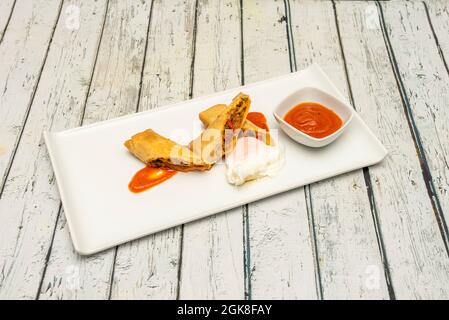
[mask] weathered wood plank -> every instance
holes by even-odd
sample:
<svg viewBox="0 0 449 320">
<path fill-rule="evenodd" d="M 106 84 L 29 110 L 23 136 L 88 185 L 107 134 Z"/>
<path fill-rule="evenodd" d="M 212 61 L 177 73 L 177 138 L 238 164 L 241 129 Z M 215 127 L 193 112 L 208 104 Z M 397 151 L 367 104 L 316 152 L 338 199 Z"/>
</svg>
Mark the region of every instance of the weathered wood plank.
<svg viewBox="0 0 449 320">
<path fill-rule="evenodd" d="M 18 149 L 0 201 L 0 298 L 35 298 L 46 262 L 46 257 L 50 248 L 60 203 L 53 173 L 41 133 L 46 129 L 57 130 L 78 126 L 81 117 L 101 33 L 106 1 L 88 2 L 73 0 L 64 2 L 63 11 L 70 5 L 78 6 L 81 12 L 79 28 L 69 28 L 64 18 L 59 19 L 44 69 L 42 73 Z M 39 42 L 45 32 L 39 23 L 36 31 L 32 24 L 26 29 L 36 39 L 29 45 L 34 48 Z M 57 10 L 54 6 L 55 1 L 51 1 L 41 8 L 43 12 L 34 12 L 34 19 L 43 19 L 51 10 Z M 34 49 L 22 49 L 18 55 L 33 55 Z M 5 45 L 13 32 L 8 33 L 2 46 Z M 20 90 L 15 95 L 18 99 L 20 94 L 29 94 Z"/>
<path fill-rule="evenodd" d="M 314 263 L 304 190 L 304 187 L 248 205 L 248 217 L 247 226 L 250 233 L 245 236 L 248 242 L 250 267 L 249 282 L 250 289 L 249 298 L 260 299 L 275 298 L 279 299 L 316 298 L 316 289 L 314 269 Z M 283 1 L 243 1 L 244 78 L 246 83 L 253 82 L 291 72 L 290 66 L 285 19 L 285 9 Z M 252 105 L 253 110 L 257 110 L 257 105 Z"/>
<path fill-rule="evenodd" d="M 9 20 L 12 14 L 12 13 L 15 3 L 16 0 L 3 0 L 1 1 L 0 2 L 0 43 L 1 43 Z"/>
<path fill-rule="evenodd" d="M 419 146 L 427 159 L 429 172 L 432 176 L 430 183 L 431 192 L 435 193 L 434 197 L 439 210 L 440 215 L 448 221 L 449 215 L 449 182 L 447 178 L 449 171 L 448 159 L 449 155 L 449 134 L 448 125 L 449 113 L 446 107 L 446 103 L 449 96 L 449 75 L 443 60 L 439 54 L 433 34 L 426 15 L 425 7 L 422 2 L 406 3 L 401 6 L 394 4 L 382 5 L 387 30 L 398 70 L 407 99 L 407 105 L 411 110 L 418 137 Z M 448 232 L 446 227 L 443 233 L 448 247 Z"/>
<path fill-rule="evenodd" d="M 431 202 L 427 195 L 425 183 L 414 143 L 410 132 L 401 98 L 380 27 L 377 8 L 374 3 L 354 3 L 350 5 L 343 3 L 338 4 L 339 20 L 345 53 L 356 106 L 361 115 L 391 152 L 388 158 L 380 165 L 370 168 L 377 209 L 381 224 L 381 228 L 388 258 L 394 291 L 397 298 L 429 298 L 444 297 L 445 287 L 447 296 L 447 260 L 435 221 Z M 435 252 L 440 252 L 437 256 L 433 256 Z M 430 240 L 427 232 L 431 234 Z"/>
<path fill-rule="evenodd" d="M 243 233 L 242 207 L 213 216 L 185 225 L 183 233 L 182 267 L 181 269 L 179 298 L 184 299 L 244 299 Z M 240 11 L 240 1 L 236 0 L 213 1 L 200 1 L 198 7 L 193 92 L 194 97 L 234 87 L 241 85 Z"/>
<path fill-rule="evenodd" d="M 164 1 L 154 1 L 150 26 L 147 51 L 142 82 L 142 89 L 139 110 L 145 110 L 188 99 L 191 86 L 191 66 L 194 48 L 195 1 Z M 178 273 L 180 261 L 182 232 L 180 226 L 118 247 L 111 298 L 118 299 L 144 298 L 149 299 L 173 299 L 177 297 L 178 291 Z"/>
<path fill-rule="evenodd" d="M 440 206 L 440 213 L 447 219 L 449 215 L 449 183 L 447 179 L 447 175 L 449 168 L 447 159 L 449 142 L 447 138 L 449 136 L 448 123 L 449 113 L 446 107 L 446 100 L 449 94 L 448 89 L 448 68 L 436 45 L 437 41 L 427 18 L 424 3 L 405 3 L 403 7 L 393 6 L 383 6 L 388 32 L 394 53 L 404 89 L 407 93 L 408 103 L 415 116 L 416 127 L 421 133 L 420 141 L 428 162 L 430 172 L 433 178 L 433 193 L 437 193 Z M 447 224 L 444 233 L 447 247 L 449 241 L 447 228 Z M 400 45 L 414 45 L 409 50 Z M 402 19 L 398 22 L 388 22 L 396 18 Z M 422 101 L 426 101 L 424 108 L 422 105 Z"/>
<path fill-rule="evenodd" d="M 55 231 L 54 239 L 47 266 L 39 293 L 38 298 L 44 300 L 56 299 L 60 300 L 65 299 L 107 299 L 109 295 L 110 282 L 113 263 L 113 259 L 115 250 L 113 249 L 88 257 L 79 255 L 74 251 L 71 240 L 66 219 L 62 207 L 61 209 Z"/>
<path fill-rule="evenodd" d="M 429 22 L 435 34 L 434 36 L 440 51 L 440 54 L 445 61 L 447 69 L 447 65 L 449 57 L 449 1 L 445 0 L 433 0 L 424 2 L 426 6 L 425 9 L 427 9 Z"/>
<path fill-rule="evenodd" d="M 388 294 L 368 196 L 363 173 L 361 170 L 310 185 L 312 212 L 314 217 L 318 259 L 323 299 L 375 299 L 388 298 Z M 290 1 L 292 35 L 297 66 L 299 70 L 308 66 L 312 63 L 318 63 L 346 97 L 350 101 L 349 93 L 332 3 L 328 1 Z M 371 286 L 367 281 L 371 276 L 370 270 L 378 270 L 378 277 L 376 286 Z"/>
<path fill-rule="evenodd" d="M 2 60 L 0 66 L 0 193 L 17 146 L 33 95 L 37 86 L 43 65 L 47 57 L 48 49 L 61 9 L 61 1 L 45 0 L 30 1 L 24 0 L 17 0 L 15 7 L 8 26 L 8 31 L 3 38 L 0 47 L 0 56 Z"/>
<path fill-rule="evenodd" d="M 109 1 L 107 14 L 88 98 L 86 103 L 83 124 L 88 124 L 135 112 L 137 107 L 139 92 L 151 6 L 151 2 L 142 3 L 134 0 L 124 1 Z M 89 257 L 79 256 L 73 249 L 64 213 L 62 211 L 55 233 L 54 240 L 39 298 L 44 299 L 103 299 L 108 298 L 111 284 L 111 274 L 114 266 L 115 248 Z"/>
</svg>

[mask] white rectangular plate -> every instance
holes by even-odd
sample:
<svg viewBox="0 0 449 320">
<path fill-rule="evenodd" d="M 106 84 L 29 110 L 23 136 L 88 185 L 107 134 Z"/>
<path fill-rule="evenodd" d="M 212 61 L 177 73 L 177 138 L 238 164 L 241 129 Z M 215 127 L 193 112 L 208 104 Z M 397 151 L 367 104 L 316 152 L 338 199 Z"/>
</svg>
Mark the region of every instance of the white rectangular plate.
<svg viewBox="0 0 449 320">
<path fill-rule="evenodd" d="M 136 133 L 148 128 L 174 139 L 184 130 L 192 135 L 200 130 L 199 112 L 217 103 L 228 103 L 240 91 L 249 94 L 252 100 L 251 111 L 263 112 L 267 117 L 270 128 L 279 129 L 271 113 L 277 104 L 290 93 L 302 87 L 313 86 L 345 100 L 321 69 L 315 65 L 305 70 L 278 78 L 256 83 L 147 112 L 140 113 L 57 133 L 46 133 L 45 137 L 75 249 L 82 254 L 91 254 L 127 241 L 216 213 L 323 179 L 377 163 L 387 155 L 386 150 L 357 114 L 341 137 L 327 147 L 316 149 L 303 146 L 295 142 L 279 131 L 278 140 L 285 148 L 286 163 L 275 178 L 266 178 L 237 187 L 228 184 L 225 177 L 225 165 L 219 164 L 207 172 L 179 173 L 162 184 L 142 193 L 134 194 L 127 189 L 131 177 L 144 166 L 126 150 L 122 143 Z"/>
</svg>

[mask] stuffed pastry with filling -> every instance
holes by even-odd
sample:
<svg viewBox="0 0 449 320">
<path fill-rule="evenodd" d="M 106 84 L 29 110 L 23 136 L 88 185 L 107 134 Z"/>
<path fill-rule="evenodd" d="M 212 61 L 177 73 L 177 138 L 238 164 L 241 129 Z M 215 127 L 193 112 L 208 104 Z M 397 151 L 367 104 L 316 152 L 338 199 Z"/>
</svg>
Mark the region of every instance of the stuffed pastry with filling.
<svg viewBox="0 0 449 320">
<path fill-rule="evenodd" d="M 157 167 L 181 171 L 192 171 L 197 170 L 201 171 L 208 170 L 212 167 L 212 164 L 206 163 L 198 156 L 190 150 L 190 149 L 160 135 L 151 129 L 148 129 L 144 131 L 136 134 L 130 139 L 125 142 L 125 145 L 131 153 L 147 165 L 153 167 Z"/>
<path fill-rule="evenodd" d="M 189 145 L 190 149 L 195 153 L 200 156 L 203 161 L 207 163 L 214 163 L 219 160 L 223 156 L 232 151 L 236 141 L 237 135 L 245 122 L 250 106 L 250 100 L 249 96 L 243 93 L 239 93 L 232 101 L 230 105 L 223 105 L 221 112 L 216 115 L 215 119 L 208 124 L 206 128 L 197 139 L 193 140 Z"/>
<path fill-rule="evenodd" d="M 250 120 L 246 119 L 241 128 L 244 136 L 251 136 L 256 137 L 264 142 L 268 145 L 274 145 L 274 141 L 266 130 L 259 127 L 254 124 Z M 214 121 L 227 107 L 225 104 L 217 104 L 203 111 L 199 114 L 199 118 L 206 127 Z"/>
</svg>

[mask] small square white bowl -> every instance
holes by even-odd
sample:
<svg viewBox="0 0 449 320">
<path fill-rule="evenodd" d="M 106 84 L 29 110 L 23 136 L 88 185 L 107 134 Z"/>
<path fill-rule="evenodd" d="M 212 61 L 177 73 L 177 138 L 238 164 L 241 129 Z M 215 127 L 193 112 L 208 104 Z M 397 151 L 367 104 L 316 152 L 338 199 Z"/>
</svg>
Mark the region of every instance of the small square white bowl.
<svg viewBox="0 0 449 320">
<path fill-rule="evenodd" d="M 285 98 L 278 104 L 273 113 L 281 128 L 288 136 L 297 142 L 310 147 L 322 147 L 328 145 L 340 136 L 352 120 L 354 110 L 350 105 L 342 101 L 334 96 L 314 87 L 305 87 L 296 91 Z M 343 121 L 343 125 L 335 132 L 323 138 L 315 138 L 299 130 L 288 123 L 284 119 L 285 116 L 290 109 L 303 102 L 316 102 L 334 111 Z"/>
</svg>

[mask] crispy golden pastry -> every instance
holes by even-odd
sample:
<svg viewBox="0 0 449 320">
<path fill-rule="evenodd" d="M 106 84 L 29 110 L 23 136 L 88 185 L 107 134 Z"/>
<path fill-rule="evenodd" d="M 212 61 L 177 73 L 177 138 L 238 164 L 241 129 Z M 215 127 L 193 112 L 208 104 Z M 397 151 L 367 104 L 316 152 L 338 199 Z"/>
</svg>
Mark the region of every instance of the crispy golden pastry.
<svg viewBox="0 0 449 320">
<path fill-rule="evenodd" d="M 242 127 L 248 113 L 250 105 L 250 99 L 248 95 L 240 93 L 233 100 L 229 106 L 221 105 L 221 111 L 215 116 L 214 120 L 209 123 L 206 128 L 197 139 L 193 140 L 189 145 L 190 149 L 201 157 L 202 160 L 207 163 L 214 163 L 224 155 L 232 151 L 236 141 L 237 135 Z"/>
<path fill-rule="evenodd" d="M 228 105 L 224 104 L 217 104 L 213 106 L 212 106 L 205 110 L 199 113 L 199 118 L 205 127 L 206 127 L 214 121 L 220 113 L 224 112 Z"/>
<path fill-rule="evenodd" d="M 180 171 L 191 171 L 198 170 L 200 171 L 209 170 L 213 165 L 205 162 L 188 148 L 177 143 L 158 134 L 150 129 L 136 134 L 130 139 L 125 142 L 125 145 L 132 154 L 149 166 L 165 168 Z"/>
<path fill-rule="evenodd" d="M 235 144 L 238 132 L 241 128 L 246 119 L 250 105 L 250 99 L 248 95 L 241 93 L 233 99 L 229 106 L 225 105 L 221 112 L 215 116 L 214 120 L 210 122 L 206 128 L 198 138 L 194 140 L 187 146 L 180 145 L 171 140 L 164 137 L 149 129 L 136 134 L 130 139 L 125 142 L 125 145 L 132 154 L 149 166 L 154 167 L 158 167 L 182 171 L 207 170 L 224 155 L 232 150 Z"/>
<path fill-rule="evenodd" d="M 253 136 L 257 137 L 268 145 L 274 145 L 274 141 L 266 130 L 259 127 L 254 124 L 250 120 L 246 119 L 242 126 L 241 130 L 243 131 L 243 136 Z M 227 106 L 223 104 L 217 104 L 203 111 L 199 114 L 199 118 L 206 127 L 214 121 L 220 113 L 221 113 L 225 110 Z"/>
</svg>

